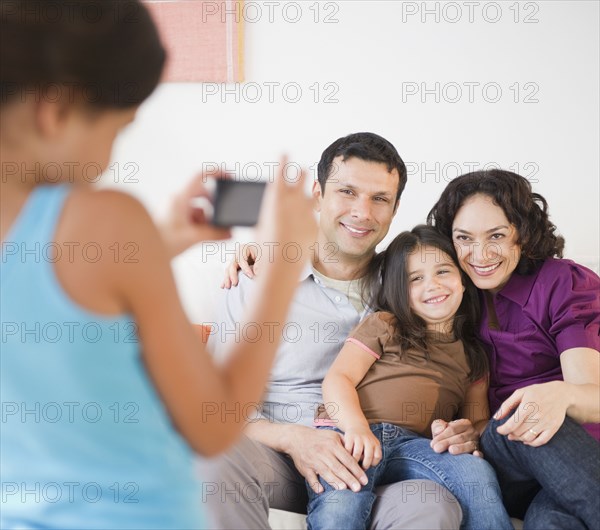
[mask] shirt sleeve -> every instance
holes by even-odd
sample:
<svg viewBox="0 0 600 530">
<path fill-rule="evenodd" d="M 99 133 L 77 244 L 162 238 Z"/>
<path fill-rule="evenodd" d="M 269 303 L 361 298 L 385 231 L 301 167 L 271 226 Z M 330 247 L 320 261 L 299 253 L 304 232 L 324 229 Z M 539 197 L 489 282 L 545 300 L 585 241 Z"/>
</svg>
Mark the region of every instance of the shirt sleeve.
<svg viewBox="0 0 600 530">
<path fill-rule="evenodd" d="M 552 294 L 549 301 L 549 311 L 551 322 L 549 333 L 554 337 L 559 355 L 570 348 L 583 347 L 593 348 L 600 351 L 600 278 L 590 270 L 574 263 L 570 263 L 568 267 L 562 268 L 556 272 Z"/>
<path fill-rule="evenodd" d="M 383 355 L 386 344 L 390 338 L 391 334 L 391 326 L 390 319 L 384 313 L 378 312 L 366 316 L 353 330 L 346 341 L 355 344 L 378 359 Z"/>
</svg>

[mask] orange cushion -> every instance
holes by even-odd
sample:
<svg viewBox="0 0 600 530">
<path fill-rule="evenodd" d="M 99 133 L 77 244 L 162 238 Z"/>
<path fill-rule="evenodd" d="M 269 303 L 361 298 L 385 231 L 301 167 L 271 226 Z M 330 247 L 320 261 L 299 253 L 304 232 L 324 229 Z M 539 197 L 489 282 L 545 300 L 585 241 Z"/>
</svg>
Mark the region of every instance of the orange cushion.
<svg viewBox="0 0 600 530">
<path fill-rule="evenodd" d="M 211 333 L 212 328 L 210 325 L 194 324 L 193 325 L 193 326 L 196 331 L 201 339 L 203 343 L 206 343 Z"/>
</svg>

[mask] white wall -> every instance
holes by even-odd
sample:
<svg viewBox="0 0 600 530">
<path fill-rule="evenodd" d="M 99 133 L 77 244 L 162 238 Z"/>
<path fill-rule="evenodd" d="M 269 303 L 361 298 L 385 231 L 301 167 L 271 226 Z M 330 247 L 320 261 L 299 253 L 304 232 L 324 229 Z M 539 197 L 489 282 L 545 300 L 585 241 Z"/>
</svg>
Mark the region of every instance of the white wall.
<svg viewBox="0 0 600 530">
<path fill-rule="evenodd" d="M 409 183 L 389 237 L 421 221 L 442 190 L 447 180 L 473 166 L 495 163 L 530 177 L 535 190 L 546 196 L 553 220 L 567 240 L 567 256 L 594 266 L 599 256 L 599 12 L 598 1 L 478 2 L 401 2 L 397 1 L 261 2 L 246 0 L 246 86 L 163 84 L 140 110 L 137 121 L 119 138 L 113 157 L 121 174 L 109 170 L 103 181 L 107 185 L 116 179 L 120 188 L 141 198 L 154 214 L 163 214 L 170 192 L 177 189 L 208 161 L 235 169 L 235 163 L 275 161 L 284 150 L 294 159 L 310 167 L 319 159 L 321 151 L 337 137 L 361 130 L 377 132 L 393 142 L 409 167 Z M 139 166 L 138 183 L 123 183 L 127 161 Z M 185 257 L 187 261 L 205 257 L 197 248 Z M 423 95 L 421 88 L 435 89 L 440 91 Z"/>
</svg>

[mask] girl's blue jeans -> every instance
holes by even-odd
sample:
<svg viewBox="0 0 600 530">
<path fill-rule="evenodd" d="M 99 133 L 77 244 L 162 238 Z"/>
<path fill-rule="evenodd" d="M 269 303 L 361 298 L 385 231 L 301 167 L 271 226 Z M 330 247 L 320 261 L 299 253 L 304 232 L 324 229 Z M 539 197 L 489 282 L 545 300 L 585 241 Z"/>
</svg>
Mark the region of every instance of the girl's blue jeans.
<svg viewBox="0 0 600 530">
<path fill-rule="evenodd" d="M 379 464 L 366 470 L 369 483 L 356 493 L 348 489 L 336 490 L 321 478 L 324 493 L 316 494 L 307 483 L 309 498 L 307 523 L 309 530 L 350 529 L 368 529 L 372 506 L 376 497 L 373 491 L 375 487 L 403 480 L 420 479 L 432 480 L 444 486 L 456 497 L 463 511 L 462 529 L 488 529 L 501 530 L 514 528 L 503 505 L 500 490 L 494 470 L 485 460 L 470 454 L 452 455 L 448 452 L 437 454 L 430 446 L 430 440 L 404 428 L 385 423 L 371 424 L 371 430 L 381 443 L 383 457 Z M 331 427 L 320 427 L 334 430 L 341 433 L 339 429 Z M 437 502 L 434 497 L 430 502 Z"/>
</svg>

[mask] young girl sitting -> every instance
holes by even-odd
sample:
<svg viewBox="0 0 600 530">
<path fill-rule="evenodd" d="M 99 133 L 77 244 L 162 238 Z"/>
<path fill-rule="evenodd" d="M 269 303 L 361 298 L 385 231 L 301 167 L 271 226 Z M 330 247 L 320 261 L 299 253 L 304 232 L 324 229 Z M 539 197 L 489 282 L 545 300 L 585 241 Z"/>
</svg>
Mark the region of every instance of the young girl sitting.
<svg viewBox="0 0 600 530">
<path fill-rule="evenodd" d="M 170 240 L 165 242 L 141 205 L 126 194 L 93 188 L 86 182 L 89 168 L 106 170 L 117 131 L 132 121 L 140 103 L 153 91 L 160 77 L 165 55 L 152 21 L 143 4 L 135 1 L 22 0 L 0 3 L 0 150 L 2 158 L 1 201 L 1 298 L 2 339 L 0 379 L 2 410 L 2 501 L 0 528 L 194 529 L 205 528 L 200 479 L 194 476 L 192 451 L 211 456 L 233 444 L 245 424 L 230 413 L 259 400 L 279 341 L 271 339 L 272 323 L 284 320 L 303 266 L 276 254 L 259 280 L 253 311 L 245 316 L 260 329 L 257 341 L 232 340 L 230 362 L 217 368 L 187 319 L 178 298 L 170 268 L 168 248 L 180 250 L 202 240 L 229 237 L 229 231 L 210 226 L 189 207 L 190 195 L 206 193 L 200 184 L 191 187 L 172 220 Z M 316 236 L 311 201 L 304 197 L 302 183 L 288 187 L 281 176 L 266 192 L 260 226 L 263 239 L 285 245 L 290 241 L 307 247 Z"/>
<path fill-rule="evenodd" d="M 342 433 L 345 447 L 366 471 L 369 483 L 358 492 L 332 488 L 325 480 L 319 479 L 324 493 L 316 494 L 309 485 L 308 527 L 312 530 L 342 528 L 367 528 L 375 495 L 373 491 L 376 486 L 408 479 L 431 479 L 443 485 L 455 495 L 463 510 L 463 528 L 511 529 L 512 525 L 503 505 L 494 471 L 478 452 L 474 441 L 471 454 L 435 453 L 430 446 L 431 424 L 436 417 L 450 422 L 456 418 L 468 418 L 481 432 L 489 417 L 486 353 L 475 338 L 478 309 L 472 286 L 459 268 L 451 241 L 431 227 L 418 226 L 411 231 L 401 233 L 374 261 L 366 280 L 370 305 L 374 311 L 353 330 L 323 382 L 324 410 L 315 423 Z"/>
</svg>

